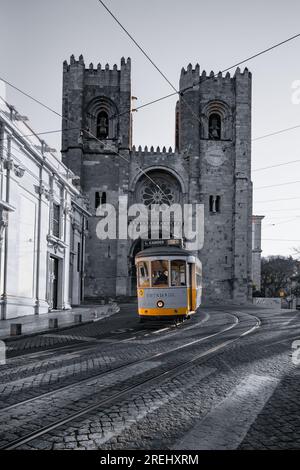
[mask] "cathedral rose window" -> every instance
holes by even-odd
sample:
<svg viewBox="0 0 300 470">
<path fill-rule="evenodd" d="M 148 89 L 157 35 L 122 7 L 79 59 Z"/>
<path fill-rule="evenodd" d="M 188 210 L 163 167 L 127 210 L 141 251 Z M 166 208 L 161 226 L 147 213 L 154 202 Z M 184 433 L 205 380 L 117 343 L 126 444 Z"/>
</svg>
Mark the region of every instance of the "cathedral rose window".
<svg viewBox="0 0 300 470">
<path fill-rule="evenodd" d="M 160 189 L 153 183 L 149 182 L 149 185 L 144 188 L 142 192 L 142 197 L 143 201 L 147 206 L 155 204 L 164 204 L 171 205 L 174 201 L 174 195 L 171 188 L 164 184 L 159 185 Z"/>
<path fill-rule="evenodd" d="M 145 179 L 140 189 L 140 197 L 143 203 L 147 206 L 158 204 L 162 204 L 171 205 L 177 202 L 178 198 L 178 190 L 174 184 L 165 177 L 156 177 L 158 176 L 152 178 L 153 182 Z"/>
</svg>

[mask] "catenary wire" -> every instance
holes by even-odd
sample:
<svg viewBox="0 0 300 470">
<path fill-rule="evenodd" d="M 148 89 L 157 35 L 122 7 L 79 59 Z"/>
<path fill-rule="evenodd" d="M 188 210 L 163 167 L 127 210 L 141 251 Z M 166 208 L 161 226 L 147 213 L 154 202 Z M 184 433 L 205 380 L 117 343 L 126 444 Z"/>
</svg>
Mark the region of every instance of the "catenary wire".
<svg viewBox="0 0 300 470">
<path fill-rule="evenodd" d="M 300 33 L 294 35 L 259 52 L 246 58 L 227 68 L 221 71 L 221 73 L 224 73 L 249 61 L 270 51 L 299 37 Z M 60 117 L 62 117 L 60 113 L 56 111 L 41 101 L 35 98 L 30 94 L 22 90 L 4 78 L 0 76 L 0 80 L 24 95 Z M 132 110 L 121 113 L 117 116 L 133 111 L 136 111 L 140 109 L 158 102 L 162 100 L 178 94 L 177 90 L 176 92 L 172 93 L 151 101 L 151 102 L 143 104 L 137 107 Z M 209 76 L 204 79 L 208 80 L 217 76 L 219 74 L 217 73 L 212 76 Z M 187 87 L 179 92 L 182 93 L 193 87 Z M 256 140 L 270 136 L 268 135 L 259 137 L 253 140 Z M 299 128 L 300 126 L 294 126 Z M 293 128 L 289 128 L 288 130 Z M 199 82 L 200 85 L 200 79 Z"/>
<path fill-rule="evenodd" d="M 300 161 L 300 159 L 295 160 L 282 163 L 272 165 L 264 167 L 257 168 L 252 170 L 252 172 L 254 172 L 261 171 L 278 167 L 285 166 L 290 164 L 299 163 Z"/>
<path fill-rule="evenodd" d="M 141 165 L 137 165 L 137 166 L 143 175 L 150 180 L 153 185 L 159 190 L 161 194 L 167 198 L 166 194 L 164 192 L 160 187 L 140 166 Z M 81 129 L 81 131 L 86 133 L 87 134 L 91 137 L 95 139 L 103 145 L 106 143 L 102 141 L 88 130 L 84 129 Z M 53 112 L 62 118 L 66 122 L 72 122 L 72 120 L 65 118 L 59 113 L 52 109 L 48 106 L 44 105 L 47 109 Z M 111 150 L 114 154 L 118 156 L 124 160 L 128 163 L 130 163 L 130 161 L 124 156 L 114 150 Z M 2 96 L 0 96 L 0 98 L 9 108 L 10 106 Z M 33 100 L 43 106 L 43 103 L 36 99 L 31 97 Z M 14 86 L 12 87 L 14 88 L 20 92 L 23 93 L 20 89 Z M 24 92 L 25 96 L 29 97 L 30 99 L 30 95 Z M 25 136 L 19 131 L 23 137 Z M 5 82 L 8 83 L 10 86 L 10 82 Z M 1 76 L 0 80 L 2 80 Z"/>
<path fill-rule="evenodd" d="M 278 183 L 273 185 L 269 185 L 257 187 L 256 186 L 255 190 L 271 188 L 275 187 L 288 185 L 300 183 L 300 180 L 295 180 L 297 181 L 293 181 L 282 183 Z"/>
</svg>

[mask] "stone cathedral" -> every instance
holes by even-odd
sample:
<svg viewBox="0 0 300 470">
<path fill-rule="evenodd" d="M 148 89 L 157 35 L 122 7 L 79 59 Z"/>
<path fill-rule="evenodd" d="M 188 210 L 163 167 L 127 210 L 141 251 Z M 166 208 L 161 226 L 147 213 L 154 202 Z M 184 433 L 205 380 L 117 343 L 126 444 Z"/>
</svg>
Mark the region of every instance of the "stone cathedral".
<svg viewBox="0 0 300 470">
<path fill-rule="evenodd" d="M 194 69 L 191 64 L 181 70 L 179 88 L 181 92 L 176 106 L 174 119 L 175 149 L 144 147 L 135 148 L 132 144 L 131 79 L 131 60 L 122 58 L 119 66 L 86 66 L 81 55 L 77 61 L 72 55 L 69 63 L 65 61 L 63 67 L 63 110 L 62 155 L 63 161 L 79 179 L 79 184 L 88 197 L 91 216 L 89 220 L 89 232 L 86 242 L 84 290 L 85 298 L 99 298 L 104 296 L 119 297 L 135 295 L 136 279 L 134 256 L 141 248 L 141 240 L 122 239 L 112 240 L 99 240 L 96 234 L 96 226 L 99 218 L 95 213 L 100 204 L 107 203 L 118 205 L 119 197 L 129 205 L 140 201 L 149 206 L 160 198 L 153 181 L 159 185 L 169 203 L 203 203 L 205 212 L 205 228 L 204 245 L 198 254 L 203 266 L 203 303 L 226 302 L 246 303 L 251 297 L 252 217 L 251 149 L 251 74 L 246 68 L 242 73 L 238 67 L 233 76 L 229 74 L 208 75 L 196 65 Z"/>
</svg>

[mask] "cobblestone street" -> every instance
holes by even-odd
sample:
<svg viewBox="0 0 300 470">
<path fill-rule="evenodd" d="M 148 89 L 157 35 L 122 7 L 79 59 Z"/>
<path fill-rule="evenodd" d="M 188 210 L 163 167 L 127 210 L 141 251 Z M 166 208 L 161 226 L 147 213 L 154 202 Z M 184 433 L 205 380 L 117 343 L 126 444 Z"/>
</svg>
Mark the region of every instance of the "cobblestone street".
<svg viewBox="0 0 300 470">
<path fill-rule="evenodd" d="M 119 313 L 105 319 L 48 334 L 42 334 L 7 342 L 7 363 L 1 366 L 0 387 L 1 394 L 0 427 L 1 448 L 36 449 L 212 449 L 300 449 L 299 395 L 299 369 L 297 365 L 297 350 L 291 346 L 299 337 L 300 312 L 253 307 L 218 307 L 202 308 L 192 319 L 177 327 L 172 324 L 139 324 L 135 304 L 123 304 Z"/>
</svg>

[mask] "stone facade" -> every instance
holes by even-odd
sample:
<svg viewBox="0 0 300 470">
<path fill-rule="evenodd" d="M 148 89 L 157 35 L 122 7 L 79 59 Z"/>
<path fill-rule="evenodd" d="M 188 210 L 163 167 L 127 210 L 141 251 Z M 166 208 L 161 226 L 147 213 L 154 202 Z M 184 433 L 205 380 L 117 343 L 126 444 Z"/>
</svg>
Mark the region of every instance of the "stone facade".
<svg viewBox="0 0 300 470">
<path fill-rule="evenodd" d="M 7 319 L 25 315 L 45 313 L 52 309 L 67 309 L 80 304 L 82 299 L 82 286 L 84 275 L 84 241 L 86 233 L 86 221 L 89 214 L 82 194 L 72 181 L 75 175 L 68 169 L 46 144 L 33 131 L 27 124 L 27 118 L 21 115 L 1 97 L 0 110 L 0 282 L 1 297 L 0 301 L 1 319 Z"/>
<path fill-rule="evenodd" d="M 261 246 L 261 224 L 265 216 L 253 215 L 252 220 L 252 276 L 253 288 L 258 291 L 261 289 L 261 255 L 262 251 Z"/>
<path fill-rule="evenodd" d="M 230 301 L 245 303 L 251 298 L 252 231 L 251 226 L 252 209 L 251 156 L 251 73 L 246 69 L 242 73 L 238 68 L 234 75 L 207 77 L 205 72 L 200 73 L 198 64 L 194 69 L 191 65 L 181 71 L 180 84 L 181 95 L 176 107 L 175 150 L 131 147 L 131 62 L 122 58 L 120 68 L 90 64 L 86 69 L 82 55 L 77 61 L 72 55 L 70 63 L 64 62 L 63 73 L 63 124 L 62 147 L 63 162 L 80 177 L 81 187 L 90 200 L 90 210 L 93 214 L 89 221 L 89 234 L 86 245 L 86 297 L 135 295 L 135 284 L 134 255 L 140 248 L 140 242 L 125 239 L 100 241 L 96 235 L 96 226 L 99 219 L 96 215 L 96 207 L 100 200 L 117 206 L 120 196 L 125 204 L 145 201 L 146 193 L 152 190 L 145 173 L 154 181 L 164 185 L 169 194 L 170 201 L 185 203 L 203 203 L 205 210 L 205 231 L 204 246 L 198 253 L 203 265 L 203 302 Z"/>
</svg>

